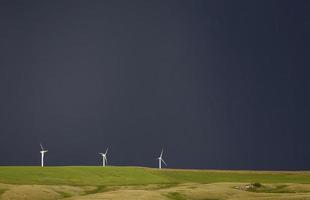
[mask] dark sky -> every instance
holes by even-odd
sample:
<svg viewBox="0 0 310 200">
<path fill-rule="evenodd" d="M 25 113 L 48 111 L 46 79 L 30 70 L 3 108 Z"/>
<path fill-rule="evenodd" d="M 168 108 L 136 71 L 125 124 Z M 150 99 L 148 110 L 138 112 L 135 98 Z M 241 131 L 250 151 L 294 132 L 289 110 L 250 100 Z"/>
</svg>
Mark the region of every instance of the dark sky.
<svg viewBox="0 0 310 200">
<path fill-rule="evenodd" d="M 40 161 L 40 141 L 49 150 L 45 162 L 50 165 L 97 165 L 101 163 L 99 154 L 108 146 L 110 150 L 108 156 L 111 165 L 136 165 L 157 167 L 157 158 L 163 146 L 164 158 L 170 167 L 179 168 L 254 169 L 310 169 L 310 95 L 309 91 L 310 59 L 310 1 L 263 1 L 259 0 L 229 1 L 207 1 L 203 0 L 187 1 L 51 1 L 23 1 L 1 0 L 0 8 L 0 165 L 38 165 Z"/>
</svg>

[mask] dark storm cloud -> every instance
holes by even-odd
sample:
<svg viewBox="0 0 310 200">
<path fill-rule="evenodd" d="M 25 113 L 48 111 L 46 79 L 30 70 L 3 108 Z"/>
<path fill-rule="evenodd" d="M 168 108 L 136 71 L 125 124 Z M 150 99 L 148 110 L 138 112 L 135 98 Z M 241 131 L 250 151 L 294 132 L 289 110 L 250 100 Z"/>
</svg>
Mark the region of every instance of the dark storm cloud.
<svg viewBox="0 0 310 200">
<path fill-rule="evenodd" d="M 303 1 L 148 1 L 0 1 L 0 89 L 1 93 L 0 104 L 0 165 L 34 165 L 40 163 L 39 142 L 43 143 L 49 151 L 46 157 L 46 163 L 52 165 L 95 165 L 100 163 L 99 153 L 109 146 L 109 163 L 116 165 L 134 165 L 157 166 L 156 158 L 163 146 L 165 150 L 165 159 L 170 167 L 182 168 L 277 169 L 309 169 L 309 100 L 309 37 L 310 27 L 309 2 Z"/>
</svg>

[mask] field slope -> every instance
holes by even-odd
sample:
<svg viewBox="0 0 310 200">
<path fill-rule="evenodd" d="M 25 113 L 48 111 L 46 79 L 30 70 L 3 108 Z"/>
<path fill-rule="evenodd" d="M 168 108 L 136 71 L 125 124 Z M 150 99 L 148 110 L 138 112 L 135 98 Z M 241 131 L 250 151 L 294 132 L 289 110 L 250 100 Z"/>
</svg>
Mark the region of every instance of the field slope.
<svg viewBox="0 0 310 200">
<path fill-rule="evenodd" d="M 310 199 L 310 172 L 280 172 L 258 171 L 185 170 L 164 169 L 160 170 L 156 169 L 139 167 L 109 167 L 69 166 L 67 167 L 0 167 L 0 194 L 2 199 L 113 199 L 184 199 L 202 200 L 221 199 Z"/>
</svg>

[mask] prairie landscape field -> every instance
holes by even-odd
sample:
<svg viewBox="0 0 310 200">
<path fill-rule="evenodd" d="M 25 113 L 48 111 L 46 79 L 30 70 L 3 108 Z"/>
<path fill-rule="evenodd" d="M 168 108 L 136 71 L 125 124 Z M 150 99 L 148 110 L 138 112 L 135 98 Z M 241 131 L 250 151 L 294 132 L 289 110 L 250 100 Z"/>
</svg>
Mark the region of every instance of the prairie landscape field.
<svg viewBox="0 0 310 200">
<path fill-rule="evenodd" d="M 52 200 L 56 199 L 75 200 L 84 200 L 101 199 L 112 200 L 117 199 L 140 200 L 208 200 L 259 199 L 270 200 L 285 199 L 289 200 L 306 199 L 310 199 L 310 172 L 268 171 L 237 171 L 215 170 L 200 170 L 158 169 L 139 167 L 100 167 L 78 166 L 70 166 L 66 167 L 0 167 L 0 191 L 1 199 L 22 200 Z"/>
</svg>

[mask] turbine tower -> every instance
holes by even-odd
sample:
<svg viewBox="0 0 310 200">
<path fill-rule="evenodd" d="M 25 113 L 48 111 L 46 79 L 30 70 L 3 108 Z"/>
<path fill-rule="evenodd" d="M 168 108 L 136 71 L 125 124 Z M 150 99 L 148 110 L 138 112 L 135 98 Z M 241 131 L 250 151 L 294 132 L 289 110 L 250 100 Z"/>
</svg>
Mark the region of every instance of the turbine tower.
<svg viewBox="0 0 310 200">
<path fill-rule="evenodd" d="M 45 166 L 44 165 L 44 155 L 47 151 L 48 153 L 48 150 L 44 150 L 44 149 L 41 143 L 40 142 L 41 152 L 40 150 L 41 156 L 41 167 Z"/>
<path fill-rule="evenodd" d="M 107 156 L 108 148 L 107 148 L 105 153 L 98 153 L 103 156 L 102 157 L 103 161 L 102 166 L 105 167 L 107 163 Z"/>
<path fill-rule="evenodd" d="M 167 167 L 167 165 L 163 159 L 162 157 L 163 153 L 163 148 L 160 155 L 159 159 L 158 157 L 159 163 L 159 169 L 163 168 L 162 167 L 162 161 Z"/>
</svg>

